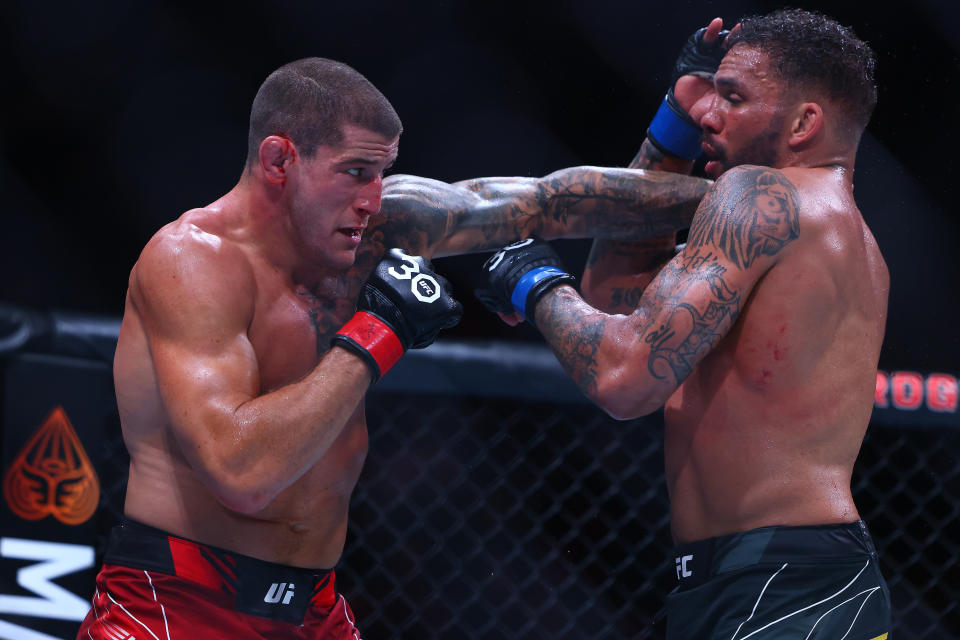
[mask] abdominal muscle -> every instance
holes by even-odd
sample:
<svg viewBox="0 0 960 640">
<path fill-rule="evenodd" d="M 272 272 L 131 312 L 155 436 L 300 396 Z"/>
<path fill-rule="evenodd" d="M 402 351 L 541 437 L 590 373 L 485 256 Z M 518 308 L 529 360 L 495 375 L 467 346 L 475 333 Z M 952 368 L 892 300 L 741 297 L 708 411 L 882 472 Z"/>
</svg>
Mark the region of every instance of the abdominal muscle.
<svg viewBox="0 0 960 640">
<path fill-rule="evenodd" d="M 130 450 L 131 460 L 125 507 L 125 516 L 174 535 L 266 561 L 306 568 L 329 569 L 337 565 L 345 542 L 349 501 L 360 473 L 367 450 L 368 436 L 361 405 L 323 458 L 309 471 L 284 490 L 259 513 L 244 514 L 228 509 L 219 502 L 185 461 L 167 429 L 158 430 L 156 438 L 140 437 Z"/>
</svg>

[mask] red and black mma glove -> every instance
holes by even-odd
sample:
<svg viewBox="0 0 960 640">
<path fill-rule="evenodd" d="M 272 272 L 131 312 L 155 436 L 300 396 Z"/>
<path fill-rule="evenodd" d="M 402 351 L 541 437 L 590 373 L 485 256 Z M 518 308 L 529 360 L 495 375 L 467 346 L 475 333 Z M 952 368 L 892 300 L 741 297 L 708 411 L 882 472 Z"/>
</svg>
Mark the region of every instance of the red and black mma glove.
<svg viewBox="0 0 960 640">
<path fill-rule="evenodd" d="M 723 42 L 730 31 L 723 29 L 714 43 L 708 44 L 702 40 L 708 28 L 703 27 L 697 31 L 686 40 L 676 61 L 670 83 L 670 87 L 647 131 L 647 137 L 661 152 L 689 160 L 696 160 L 701 152 L 702 129 L 679 104 L 674 94 L 674 87 L 678 79 L 685 75 L 695 75 L 712 81 L 724 54 Z"/>
<path fill-rule="evenodd" d="M 482 267 L 490 286 L 486 289 L 477 289 L 474 294 L 492 312 L 505 314 L 518 313 L 534 325 L 535 305 L 541 296 L 558 285 L 575 283 L 575 277 L 564 271 L 560 258 L 547 242 L 536 238 L 529 238 L 504 247 L 488 259 Z"/>
<path fill-rule="evenodd" d="M 451 286 L 447 280 L 433 271 L 431 263 L 418 256 L 409 256 L 400 249 L 394 247 L 377 266 L 361 290 L 355 315 L 334 336 L 333 343 L 356 353 L 368 363 L 376 381 L 396 363 L 406 350 L 426 347 L 432 344 L 441 330 L 455 326 L 462 316 L 462 305 L 450 295 Z"/>
</svg>

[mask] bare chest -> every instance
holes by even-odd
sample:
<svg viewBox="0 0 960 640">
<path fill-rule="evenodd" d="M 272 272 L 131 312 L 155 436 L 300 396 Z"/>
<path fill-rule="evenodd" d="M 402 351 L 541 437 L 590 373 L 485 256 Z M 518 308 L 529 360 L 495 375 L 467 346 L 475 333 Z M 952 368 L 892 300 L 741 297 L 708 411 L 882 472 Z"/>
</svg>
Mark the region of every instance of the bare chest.
<svg viewBox="0 0 960 640">
<path fill-rule="evenodd" d="M 262 392 L 267 392 L 298 380 L 314 368 L 322 356 L 329 350 L 332 337 L 354 313 L 359 288 L 352 286 L 344 279 L 322 289 L 311 291 L 303 287 L 276 287 L 267 295 L 258 300 L 255 314 L 248 331 L 248 336 L 257 356 Z"/>
</svg>

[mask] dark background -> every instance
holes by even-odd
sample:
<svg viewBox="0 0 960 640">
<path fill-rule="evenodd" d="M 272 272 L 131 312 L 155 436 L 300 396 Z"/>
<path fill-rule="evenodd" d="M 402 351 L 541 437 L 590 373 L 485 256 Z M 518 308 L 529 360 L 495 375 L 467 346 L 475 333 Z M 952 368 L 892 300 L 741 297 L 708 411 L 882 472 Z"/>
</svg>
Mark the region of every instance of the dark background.
<svg viewBox="0 0 960 640">
<path fill-rule="evenodd" d="M 128 272 L 151 233 L 189 208 L 209 203 L 234 186 L 244 161 L 248 107 L 261 81 L 274 67 L 311 54 L 343 60 L 371 79 L 395 105 L 406 127 L 395 171 L 451 181 L 489 175 L 539 175 L 578 164 L 624 166 L 633 157 L 663 94 L 677 49 L 691 31 L 718 15 L 730 24 L 746 13 L 765 12 L 780 5 L 756 2 L 677 1 L 648 3 L 606 0 L 566 2 L 336 2 L 214 3 L 105 0 L 79 3 L 5 2 L 0 32 L 3 79 L 0 126 L 0 212 L 0 303 L 120 316 Z M 878 53 L 879 104 L 860 149 L 855 180 L 857 199 L 886 256 L 892 275 L 890 315 L 881 368 L 958 371 L 960 367 L 958 260 L 955 247 L 960 235 L 954 202 L 960 70 L 959 9 L 953 0 L 923 0 L 914 3 L 800 2 L 793 5 L 822 10 L 853 27 Z M 467 306 L 467 317 L 451 336 L 538 339 L 531 329 L 507 330 L 469 296 L 482 256 L 438 260 Z M 558 243 L 572 271 L 580 271 L 588 241 Z"/>
</svg>

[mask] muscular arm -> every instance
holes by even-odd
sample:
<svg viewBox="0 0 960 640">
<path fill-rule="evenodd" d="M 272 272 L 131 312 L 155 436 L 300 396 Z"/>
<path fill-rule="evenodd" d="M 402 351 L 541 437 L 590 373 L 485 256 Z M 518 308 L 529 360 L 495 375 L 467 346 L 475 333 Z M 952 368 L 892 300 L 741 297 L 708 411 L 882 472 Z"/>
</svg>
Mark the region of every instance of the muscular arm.
<svg viewBox="0 0 960 640">
<path fill-rule="evenodd" d="M 643 292 L 666 262 L 674 256 L 677 229 L 664 235 L 653 237 L 637 242 L 609 239 L 594 239 L 583 274 L 581 292 L 587 302 L 606 313 L 630 313 L 636 308 Z M 692 169 L 693 162 L 664 154 L 645 138 L 641 148 L 629 166 L 630 168 L 666 171 L 687 175 Z"/>
<path fill-rule="evenodd" d="M 385 182 L 382 208 L 383 220 L 371 234 L 373 241 L 388 246 L 401 246 L 424 256 L 440 256 L 491 250 L 520 238 L 535 235 L 545 239 L 589 237 L 622 238 L 640 240 L 673 232 L 688 225 L 699 201 L 709 186 L 710 181 L 667 173 L 613 168 L 575 167 L 556 172 L 542 178 L 485 178 L 450 184 L 412 176 L 394 176 Z"/>
<path fill-rule="evenodd" d="M 130 297 L 147 333 L 153 365 L 171 431 L 187 462 L 216 497 L 228 508 L 249 514 L 260 510 L 322 457 L 356 409 L 370 382 L 369 368 L 358 358 L 337 347 L 331 350 L 310 373 L 298 381 L 268 393 L 261 387 L 258 360 L 246 333 L 252 318 L 255 281 L 248 262 L 239 250 L 189 225 L 185 229 L 153 239 L 144 251 L 131 278 Z"/>
<path fill-rule="evenodd" d="M 581 291 L 591 304 L 609 313 L 631 313 L 643 291 L 672 253 L 675 235 L 671 234 L 658 238 L 654 238 L 642 243 L 637 243 L 600 239 L 594 240 L 583 276 Z M 711 82 L 690 72 L 703 72 L 704 58 L 685 47 L 677 61 L 674 73 L 679 74 L 673 87 L 674 97 L 679 105 L 689 113 L 692 107 L 711 87 Z M 693 167 L 693 161 L 662 153 L 647 137 L 629 167 L 633 168 L 652 169 L 689 174 Z M 703 37 L 705 43 L 714 43 L 721 37 L 722 19 L 712 20 Z"/>
<path fill-rule="evenodd" d="M 616 418 L 630 418 L 649 413 L 660 407 L 697 365 L 729 331 L 758 279 L 776 264 L 799 234 L 796 189 L 779 171 L 761 167 L 742 167 L 728 171 L 712 188 L 697 211 L 686 248 L 663 268 L 643 294 L 638 307 L 631 315 L 607 315 L 586 304 L 572 288 L 564 285 L 546 294 L 536 307 L 536 324 L 563 365 L 587 396 Z"/>
</svg>

